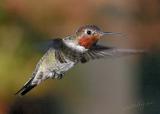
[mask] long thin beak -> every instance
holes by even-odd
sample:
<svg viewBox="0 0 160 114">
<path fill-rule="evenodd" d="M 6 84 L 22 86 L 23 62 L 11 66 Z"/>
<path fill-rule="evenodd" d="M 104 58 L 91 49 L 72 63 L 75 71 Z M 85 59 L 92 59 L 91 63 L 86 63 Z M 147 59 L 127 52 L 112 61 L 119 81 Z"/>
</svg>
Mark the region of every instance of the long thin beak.
<svg viewBox="0 0 160 114">
<path fill-rule="evenodd" d="M 123 35 L 123 37 L 126 36 L 122 33 L 116 32 L 101 32 L 101 34 L 102 36 L 107 35 L 117 35 L 122 37 Z"/>
</svg>

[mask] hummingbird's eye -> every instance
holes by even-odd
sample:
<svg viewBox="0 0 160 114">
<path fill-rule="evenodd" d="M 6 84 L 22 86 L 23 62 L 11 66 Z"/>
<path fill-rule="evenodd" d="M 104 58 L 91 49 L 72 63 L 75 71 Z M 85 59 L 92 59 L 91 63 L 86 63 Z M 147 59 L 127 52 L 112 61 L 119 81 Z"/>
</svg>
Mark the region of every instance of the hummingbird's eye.
<svg viewBox="0 0 160 114">
<path fill-rule="evenodd" d="M 91 30 L 87 30 L 86 32 L 89 36 L 90 34 L 91 36 L 92 32 Z"/>
</svg>

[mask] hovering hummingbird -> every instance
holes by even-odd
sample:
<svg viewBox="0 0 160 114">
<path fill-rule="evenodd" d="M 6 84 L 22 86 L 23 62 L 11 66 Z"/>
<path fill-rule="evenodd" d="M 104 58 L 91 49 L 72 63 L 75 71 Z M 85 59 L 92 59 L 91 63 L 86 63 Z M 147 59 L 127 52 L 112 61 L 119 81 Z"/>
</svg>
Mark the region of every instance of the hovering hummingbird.
<svg viewBox="0 0 160 114">
<path fill-rule="evenodd" d="M 122 49 L 111 47 L 100 45 L 97 43 L 101 38 L 102 36 L 107 35 L 119 34 L 121 33 L 106 32 L 102 32 L 97 26 L 93 25 L 87 25 L 85 26 L 79 27 L 77 31 L 73 35 L 66 37 L 62 39 L 53 39 L 51 44 L 49 48 L 42 58 L 41 58 L 37 64 L 35 69 L 30 79 L 24 85 L 16 94 L 24 95 L 42 82 L 48 79 L 62 79 L 65 73 L 66 72 L 77 64 L 80 63 L 85 63 L 89 61 L 90 60 L 102 58 L 107 57 L 112 57 L 117 56 L 135 54 L 144 52 L 142 50 L 128 49 Z"/>
</svg>

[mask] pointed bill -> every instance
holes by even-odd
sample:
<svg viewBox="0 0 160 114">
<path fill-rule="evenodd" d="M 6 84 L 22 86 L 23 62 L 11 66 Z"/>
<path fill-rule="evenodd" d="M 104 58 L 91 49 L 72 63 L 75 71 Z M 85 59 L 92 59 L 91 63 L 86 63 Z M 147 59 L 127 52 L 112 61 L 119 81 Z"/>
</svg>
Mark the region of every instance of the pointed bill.
<svg viewBox="0 0 160 114">
<path fill-rule="evenodd" d="M 101 36 L 110 35 L 114 35 L 122 37 L 126 37 L 126 35 L 122 33 L 118 32 L 101 32 L 101 34 L 100 32 Z"/>
</svg>

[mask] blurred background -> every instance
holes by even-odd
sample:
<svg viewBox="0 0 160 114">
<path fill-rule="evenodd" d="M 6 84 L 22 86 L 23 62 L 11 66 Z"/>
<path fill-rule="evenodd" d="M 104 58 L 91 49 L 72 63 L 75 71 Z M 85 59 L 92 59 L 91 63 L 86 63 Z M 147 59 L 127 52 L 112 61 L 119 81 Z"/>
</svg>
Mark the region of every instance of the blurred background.
<svg viewBox="0 0 160 114">
<path fill-rule="evenodd" d="M 0 0 L 0 114 L 83 114 L 156 114 L 160 113 L 160 32 L 160 0 L 123 0 L 119 1 L 115 0 L 66 0 Z M 114 37 L 110 36 L 103 38 L 102 42 L 108 45 L 124 48 L 147 49 L 148 53 L 144 55 L 136 55 L 121 57 L 120 58 L 95 60 L 86 64 L 80 64 L 68 72 L 66 74 L 63 80 L 49 80 L 40 85 L 24 97 L 15 96 L 14 93 L 27 81 L 35 67 L 36 64 L 44 53 L 41 48 L 40 44 L 54 38 L 60 37 L 61 38 L 73 34 L 78 27 L 87 24 L 94 24 L 98 26 L 104 31 L 121 32 L 127 35 L 127 38 Z"/>
</svg>

